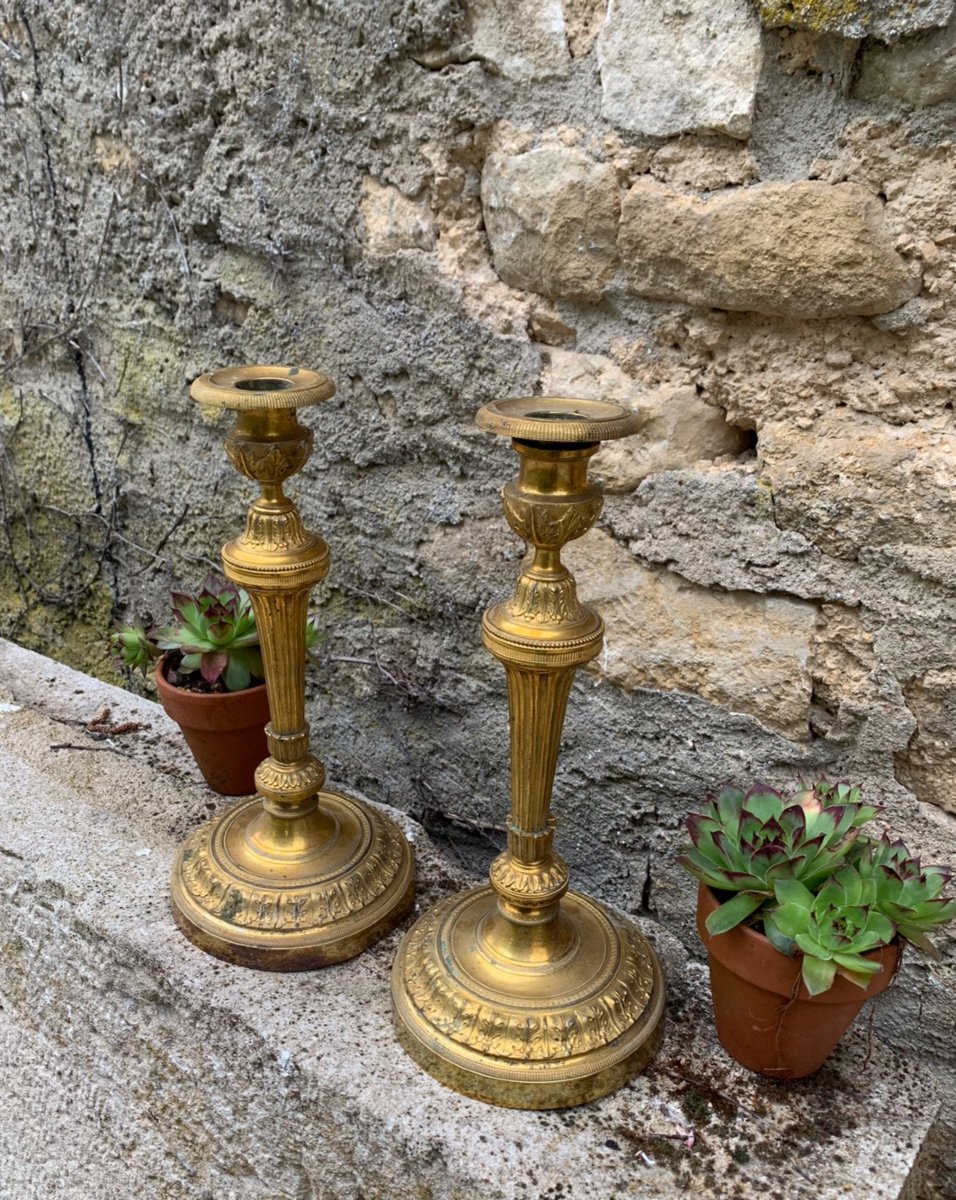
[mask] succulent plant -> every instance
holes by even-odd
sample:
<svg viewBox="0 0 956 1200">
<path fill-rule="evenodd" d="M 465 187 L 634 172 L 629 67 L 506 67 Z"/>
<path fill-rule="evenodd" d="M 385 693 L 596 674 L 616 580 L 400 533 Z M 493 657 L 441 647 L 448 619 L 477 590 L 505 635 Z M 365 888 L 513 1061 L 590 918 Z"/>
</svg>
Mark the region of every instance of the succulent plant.
<svg viewBox="0 0 956 1200">
<path fill-rule="evenodd" d="M 151 663 L 162 655 L 163 651 L 150 641 L 146 626 L 149 619 L 136 617 L 129 625 L 119 625 L 110 637 L 110 647 L 114 654 L 114 661 L 119 669 L 137 669 L 146 674 Z"/>
<path fill-rule="evenodd" d="M 813 892 L 848 860 L 861 826 L 872 819 L 878 810 L 860 802 L 858 788 L 823 781 L 812 784 L 788 799 L 767 785 L 758 784 L 747 791 L 727 783 L 716 794 L 707 796 L 704 811 L 687 817 L 686 824 L 691 840 L 677 860 L 695 876 L 716 891 L 737 893 L 709 915 L 705 927 L 712 936 L 723 933 L 755 914 L 774 898 L 777 881 L 794 878 Z"/>
<path fill-rule="evenodd" d="M 954 874 L 947 866 L 923 866 L 902 841 L 870 836 L 862 828 L 881 810 L 861 802 L 859 787 L 820 779 L 789 798 L 759 782 L 746 792 L 730 783 L 706 798 L 705 809 L 685 819 L 691 840 L 677 860 L 719 896 L 734 893 L 709 914 L 705 925 L 712 938 L 745 922 L 762 930 L 776 950 L 791 956 L 802 955 L 801 975 L 811 996 L 826 991 L 838 974 L 863 987 L 882 966 L 867 954 L 902 937 L 930 954 L 936 954 L 926 932 L 956 918 L 956 899 L 942 893 Z"/>
<path fill-rule="evenodd" d="M 936 956 L 935 948 L 926 931 L 956 918 L 956 900 L 942 895 L 943 889 L 952 879 L 951 868 L 939 865 L 923 866 L 918 857 L 914 857 L 901 840 L 892 840 L 886 834 L 878 841 L 868 839 L 859 860 L 858 867 L 862 876 L 873 883 L 875 890 L 874 904 L 877 910 L 891 920 L 901 936 L 932 956 Z"/>
<path fill-rule="evenodd" d="M 798 950 L 802 954 L 801 975 L 810 995 L 817 995 L 828 990 L 838 974 L 865 989 L 871 977 L 882 970 L 881 963 L 864 955 L 893 941 L 896 931 L 895 923 L 876 908 L 877 887 L 874 878 L 864 878 L 854 866 L 846 865 L 825 881 L 816 894 L 796 879 L 780 879 L 775 884 L 776 905 L 763 914 L 764 931 L 777 949 L 792 955 Z"/>
<path fill-rule="evenodd" d="M 210 574 L 195 597 L 179 592 L 171 593 L 174 623 L 151 631 L 150 638 L 162 651 L 176 651 L 182 655 L 177 669 L 180 674 L 198 671 L 207 684 L 214 685 L 221 678 L 224 690 L 233 692 L 249 688 L 254 678 L 261 681 L 264 675 L 255 618 L 248 594 L 231 582 L 218 580 Z"/>
<path fill-rule="evenodd" d="M 118 666 L 139 669 L 145 674 L 153 662 L 164 654 L 169 655 L 168 681 L 175 686 L 191 687 L 201 681 L 206 690 L 239 691 L 263 680 L 264 672 L 254 611 L 248 594 L 234 584 L 210 574 L 194 597 L 182 592 L 171 592 L 173 622 L 161 627 L 152 627 L 148 620 L 138 619 L 116 629 L 109 641 Z M 306 645 L 311 649 L 321 638 L 312 619 L 307 622 Z"/>
</svg>

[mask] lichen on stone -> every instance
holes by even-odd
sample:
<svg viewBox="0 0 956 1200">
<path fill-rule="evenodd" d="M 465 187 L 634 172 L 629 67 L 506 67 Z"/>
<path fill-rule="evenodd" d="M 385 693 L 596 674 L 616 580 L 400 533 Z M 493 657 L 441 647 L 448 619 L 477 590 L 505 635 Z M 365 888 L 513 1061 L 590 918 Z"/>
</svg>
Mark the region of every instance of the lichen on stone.
<svg viewBox="0 0 956 1200">
<path fill-rule="evenodd" d="M 784 26 L 810 30 L 816 32 L 840 32 L 856 21 L 866 25 L 872 18 L 871 5 L 860 4 L 860 0 L 756 0 L 756 5 L 763 24 L 768 27 Z"/>
<path fill-rule="evenodd" d="M 951 0 L 825 0 L 754 0 L 761 21 L 766 28 L 788 27 L 823 34 L 837 34 L 846 38 L 858 39 L 873 35 L 887 41 L 944 25 L 954 11 Z"/>
</svg>

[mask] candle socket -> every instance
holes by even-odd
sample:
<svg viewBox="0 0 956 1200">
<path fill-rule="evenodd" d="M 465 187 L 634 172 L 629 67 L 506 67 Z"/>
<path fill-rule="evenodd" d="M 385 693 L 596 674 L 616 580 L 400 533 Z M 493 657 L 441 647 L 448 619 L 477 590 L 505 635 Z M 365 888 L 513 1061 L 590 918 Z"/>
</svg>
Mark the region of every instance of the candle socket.
<svg viewBox="0 0 956 1200">
<path fill-rule="evenodd" d="M 177 923 L 191 941 L 213 955 L 241 965 L 281 971 L 315 968 L 353 957 L 389 931 L 406 914 L 414 897 L 414 868 L 409 845 L 397 825 L 355 797 L 324 789 L 325 767 L 310 750 L 309 727 L 305 719 L 306 622 L 309 594 L 328 571 L 329 548 L 323 539 L 307 531 L 293 502 L 283 492 L 283 481 L 301 469 L 312 451 L 313 435 L 298 422 L 298 409 L 328 399 L 336 390 L 327 376 L 300 368 L 251 366 L 219 370 L 194 381 L 191 396 L 204 406 L 237 410 L 236 424 L 224 441 L 229 460 L 240 473 L 259 483 L 261 493 L 249 510 L 244 531 L 222 549 L 225 575 L 249 593 L 255 611 L 272 719 L 266 729 L 269 755 L 256 770 L 257 795 L 231 806 L 191 834 L 179 852 L 172 871 L 172 908 Z"/>
<path fill-rule="evenodd" d="M 520 459 L 520 477 L 502 490 L 508 524 L 532 547 L 511 598 L 490 608 L 481 622 L 484 644 L 507 671 L 511 733 L 511 800 L 506 849 L 491 865 L 490 885 L 448 898 L 424 914 L 401 942 L 392 975 L 394 1024 L 403 1047 L 426 1070 L 453 1089 L 498 1105 L 531 1109 L 558 1108 L 585 1103 L 618 1088 L 645 1066 L 657 1047 L 662 1029 L 664 982 L 656 955 L 635 924 L 569 887 L 568 865 L 551 849 L 556 825 L 549 806 L 573 672 L 601 652 L 604 624 L 596 612 L 578 601 L 574 578 L 561 562 L 560 547 L 591 529 L 604 504 L 600 489 L 587 481 L 587 464 L 602 440 L 625 436 L 635 430 L 635 416 L 615 405 L 592 401 L 537 397 L 496 402 L 479 411 L 477 425 L 509 436 Z"/>
</svg>

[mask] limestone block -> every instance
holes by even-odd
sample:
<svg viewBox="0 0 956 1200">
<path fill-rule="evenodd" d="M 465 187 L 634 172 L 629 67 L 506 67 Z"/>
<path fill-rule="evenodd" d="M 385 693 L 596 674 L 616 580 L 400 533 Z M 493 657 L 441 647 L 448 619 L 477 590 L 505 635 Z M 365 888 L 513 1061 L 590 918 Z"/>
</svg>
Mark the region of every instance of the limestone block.
<svg viewBox="0 0 956 1200">
<path fill-rule="evenodd" d="M 638 397 L 636 407 L 646 420 L 638 436 L 604 445 L 595 461 L 593 475 L 612 493 L 633 491 L 644 478 L 653 473 L 675 469 L 727 455 L 738 455 L 747 445 L 745 432 L 727 422 L 724 411 L 703 401 L 692 385 L 663 385 Z"/>
<path fill-rule="evenodd" d="M 795 741 L 807 741 L 811 684 L 809 665 L 810 642 L 820 613 L 815 605 L 802 601 L 740 592 L 720 593 L 691 584 L 666 569 L 646 569 L 609 536 L 599 531 L 567 548 L 566 561 L 578 579 L 580 595 L 600 610 L 607 626 L 605 650 L 592 666 L 599 675 L 628 689 L 645 688 L 691 692 L 719 706 L 755 717 L 762 725 Z"/>
<path fill-rule="evenodd" d="M 894 97 L 918 107 L 925 107 L 956 99 L 956 20 L 945 30 L 891 47 L 869 45 L 862 57 L 859 80 L 854 94 L 863 99 L 875 99 L 885 96 Z"/>
<path fill-rule="evenodd" d="M 365 226 L 367 246 L 371 254 L 388 255 L 400 250 L 412 249 L 431 250 L 435 243 L 434 224 L 427 203 L 407 198 L 397 188 L 382 184 L 370 176 L 363 180 L 360 210 Z"/>
<path fill-rule="evenodd" d="M 602 82 L 602 114 L 616 125 L 631 132 L 662 137 L 688 132 L 726 134 L 738 138 L 749 137 L 762 58 L 760 25 L 747 0 L 609 0 L 606 20 L 596 46 Z"/>
<path fill-rule="evenodd" d="M 520 82 L 534 82 L 563 77 L 569 73 L 571 61 L 565 31 L 564 16 L 560 0 L 471 0 L 468 6 L 472 31 L 472 52 L 499 73 L 507 78 Z"/>
<path fill-rule="evenodd" d="M 896 777 L 920 799 L 956 815 L 956 669 L 948 667 L 938 670 L 932 670 L 913 680 L 904 689 L 906 703 L 918 724 L 918 729 L 905 750 L 895 756 Z"/>
<path fill-rule="evenodd" d="M 919 291 L 919 277 L 895 249 L 879 200 L 865 189 L 850 183 L 832 185 L 814 181 L 760 184 L 702 201 L 641 180 L 632 187 L 623 201 L 619 245 L 631 287 L 640 295 L 726 309 L 792 317 L 826 317 L 885 313 L 900 306 Z"/>
<path fill-rule="evenodd" d="M 616 242 L 619 208 L 616 175 L 610 166 L 594 162 L 578 150 L 544 146 L 518 155 L 492 154 L 486 162 L 482 177 L 481 193 L 485 224 L 498 276 L 511 286 L 551 297 L 562 296 L 598 301 L 618 265 Z"/>
<path fill-rule="evenodd" d="M 838 557 L 855 558 L 860 549 L 892 544 L 935 547 L 948 545 L 956 519 L 956 436 L 931 424 L 898 426 L 840 408 L 822 416 L 806 431 L 789 422 L 775 421 L 761 426 L 759 443 L 762 472 L 773 493 L 776 519 L 781 526 L 799 531 L 824 550 Z"/>
<path fill-rule="evenodd" d="M 723 411 L 703 401 L 693 386 L 664 385 L 651 391 L 641 388 L 608 357 L 551 349 L 542 356 L 541 394 L 608 400 L 637 410 L 643 421 L 640 433 L 630 438 L 604 444 L 593 463 L 591 474 L 610 493 L 632 492 L 648 474 L 740 452 L 745 446 L 745 433 L 727 422 Z"/>
<path fill-rule="evenodd" d="M 904 699 L 903 692 L 895 676 L 878 661 L 874 648 L 875 637 L 871 627 L 880 621 L 860 608 L 824 602 L 821 607 L 821 618 L 812 641 L 811 668 L 814 707 L 811 724 L 814 732 L 831 743 L 891 754 L 905 748 L 916 727 L 916 722 Z"/>
<path fill-rule="evenodd" d="M 887 42 L 946 24 L 954 11 L 954 0 L 863 0 L 767 0 L 753 0 L 762 21 L 767 28 L 783 26 L 839 35 L 853 39 L 874 37 Z"/>
<path fill-rule="evenodd" d="M 813 543 L 798 533 L 781 528 L 774 520 L 774 500 L 769 485 L 758 477 L 756 463 L 753 459 L 726 466 L 707 464 L 657 474 L 646 479 L 632 498 L 608 497 L 603 518 L 618 539 L 642 562 L 666 566 L 690 581 L 706 587 L 735 592 L 774 590 L 802 597 L 827 595 L 827 582 L 813 553 Z"/>
<path fill-rule="evenodd" d="M 706 398 L 726 410 L 732 422 L 757 429 L 768 421 L 785 418 L 806 423 L 830 408 L 845 407 L 877 415 L 895 425 L 945 416 L 956 395 L 956 330 L 941 320 L 942 302 L 918 297 L 886 316 L 833 321 L 798 321 L 715 310 L 697 311 L 673 327 L 673 343 L 679 346 Z M 903 328 L 889 338 L 898 317 Z M 909 325 L 915 318 L 924 324 Z"/>
<path fill-rule="evenodd" d="M 788 77 L 812 76 L 825 80 L 827 89 L 831 88 L 841 95 L 847 95 L 852 84 L 859 47 L 856 41 L 829 34 L 819 34 L 802 30 L 787 31 L 774 45 L 775 55 L 780 70 Z"/>
</svg>

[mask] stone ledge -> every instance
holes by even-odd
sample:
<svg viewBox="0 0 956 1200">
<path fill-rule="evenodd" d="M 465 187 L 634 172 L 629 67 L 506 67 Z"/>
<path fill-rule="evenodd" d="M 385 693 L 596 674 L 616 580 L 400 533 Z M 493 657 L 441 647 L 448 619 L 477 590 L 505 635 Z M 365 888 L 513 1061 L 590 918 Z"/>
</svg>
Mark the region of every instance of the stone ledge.
<svg viewBox="0 0 956 1200">
<path fill-rule="evenodd" d="M 178 935 L 168 911 L 167 878 L 176 844 L 216 801 L 180 757 L 179 736 L 157 706 L 0 640 L 0 772 L 4 802 L 0 808 L 0 1054 L 8 1096 L 0 1120 L 0 1193 L 22 1200 L 470 1200 L 666 1200 L 692 1192 L 702 1200 L 835 1200 L 848 1197 L 914 1200 L 920 1176 L 920 1152 L 937 1118 L 940 1085 L 927 1070 L 854 1031 L 818 1078 L 785 1088 L 753 1077 L 732 1064 L 712 1038 L 705 973 L 664 930 L 646 922 L 669 975 L 668 1031 L 661 1053 L 649 1071 L 615 1095 L 583 1109 L 538 1114 L 498 1110 L 450 1093 L 419 1071 L 396 1045 L 389 1022 L 388 977 L 398 933 L 353 962 L 322 972 L 285 976 L 251 972 L 208 959 Z M 419 855 L 420 908 L 464 883 L 412 822 L 398 814 Z M 117 721 L 142 721 L 151 727 L 98 742 L 81 727 L 105 703 Z M 694 1126 L 692 1149 L 678 1132 Z M 65 742 L 85 749 L 50 749 Z"/>
</svg>

